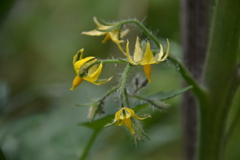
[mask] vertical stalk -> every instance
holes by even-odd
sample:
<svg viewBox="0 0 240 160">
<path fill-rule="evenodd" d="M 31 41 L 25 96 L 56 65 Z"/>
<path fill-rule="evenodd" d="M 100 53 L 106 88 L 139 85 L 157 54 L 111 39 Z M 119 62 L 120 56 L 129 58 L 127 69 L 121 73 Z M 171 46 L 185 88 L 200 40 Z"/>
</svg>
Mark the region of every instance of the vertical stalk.
<svg viewBox="0 0 240 160">
<path fill-rule="evenodd" d="M 84 149 L 83 153 L 79 159 L 80 160 L 84 160 L 88 154 L 88 153 L 90 149 L 98 134 L 100 130 L 94 130 L 94 131 L 85 148 Z"/>
<path fill-rule="evenodd" d="M 122 77 L 119 90 L 120 102 L 120 104 L 123 104 L 124 100 L 126 93 L 125 95 L 125 91 L 127 80 L 127 79 L 131 65 L 130 67 L 130 64 L 127 64 L 122 76 Z"/>
<path fill-rule="evenodd" d="M 231 104 L 236 87 L 237 63 L 237 56 L 239 49 L 240 22 L 238 17 L 240 9 L 240 1 L 236 0 L 219 0 L 216 4 L 216 10 L 213 19 L 212 29 L 206 62 L 206 65 L 204 79 L 204 83 L 208 90 L 208 101 L 200 104 L 200 138 L 198 150 L 198 160 L 220 160 L 224 157 L 222 156 L 223 150 L 224 134 L 226 127 L 226 120 Z"/>
</svg>

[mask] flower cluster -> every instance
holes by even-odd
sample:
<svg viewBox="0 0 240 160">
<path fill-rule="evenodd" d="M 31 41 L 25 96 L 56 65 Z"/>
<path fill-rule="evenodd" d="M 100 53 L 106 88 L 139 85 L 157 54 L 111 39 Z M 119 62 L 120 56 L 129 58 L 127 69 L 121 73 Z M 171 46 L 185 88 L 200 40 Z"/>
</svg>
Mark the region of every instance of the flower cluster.
<svg viewBox="0 0 240 160">
<path fill-rule="evenodd" d="M 125 59 L 105 60 L 100 60 L 93 56 L 83 58 L 83 53 L 84 49 L 79 50 L 73 58 L 73 67 L 76 73 L 76 76 L 73 81 L 71 89 L 72 91 L 81 84 L 83 80 L 87 81 L 96 85 L 103 84 L 110 81 L 112 77 L 105 79 L 99 79 L 104 63 L 113 63 L 113 61 L 117 63 L 127 63 L 127 66 L 122 76 L 122 80 L 118 86 L 111 90 L 105 95 L 101 98 L 91 104 L 90 103 L 91 108 L 89 111 L 89 117 L 92 121 L 99 109 L 104 103 L 105 98 L 114 92 L 118 90 L 119 95 L 120 99 L 119 102 L 121 107 L 119 111 L 116 112 L 115 117 L 112 123 L 105 125 L 109 126 L 114 124 L 120 126 L 124 123 L 133 135 L 140 135 L 143 133 L 142 129 L 136 129 L 140 127 L 135 124 L 135 120 L 142 120 L 152 116 L 149 115 L 141 117 L 136 115 L 133 109 L 129 108 L 129 102 L 127 97 L 131 97 L 140 99 L 145 101 L 151 105 L 160 108 L 162 108 L 157 105 L 161 103 L 155 103 L 155 100 L 146 99 L 135 95 L 136 92 L 143 87 L 145 87 L 147 83 L 152 81 L 151 76 L 151 65 L 166 61 L 170 51 L 170 45 L 168 39 L 167 41 L 168 47 L 165 53 L 162 44 L 158 44 L 159 50 L 156 54 L 152 49 L 149 41 L 141 41 L 144 43 L 140 43 L 139 37 L 136 38 L 135 46 L 132 56 L 129 47 L 129 41 L 127 40 L 124 48 L 123 44 L 126 42 L 122 39 L 129 31 L 128 29 L 122 30 L 124 25 L 127 21 L 118 22 L 114 23 L 100 23 L 94 16 L 94 21 L 97 27 L 96 29 L 86 32 L 82 32 L 82 34 L 92 36 L 99 36 L 106 35 L 102 42 L 104 43 L 109 40 L 111 40 L 116 44 L 119 49 L 126 57 Z M 129 68 L 133 66 L 137 66 L 142 64 L 147 80 L 142 83 L 141 87 L 136 86 L 136 91 L 132 94 L 129 93 L 126 88 L 126 81 Z M 136 85 L 138 85 L 138 79 L 137 81 Z M 127 105 L 128 107 L 122 107 Z M 125 98 L 126 101 L 122 100 Z"/>
</svg>

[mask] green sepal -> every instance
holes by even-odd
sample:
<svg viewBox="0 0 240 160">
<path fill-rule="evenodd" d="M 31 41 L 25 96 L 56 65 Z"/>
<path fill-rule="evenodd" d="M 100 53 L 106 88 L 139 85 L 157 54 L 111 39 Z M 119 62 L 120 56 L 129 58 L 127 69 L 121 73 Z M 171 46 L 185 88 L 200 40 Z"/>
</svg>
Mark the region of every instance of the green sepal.
<svg viewBox="0 0 240 160">
<path fill-rule="evenodd" d="M 105 126 L 103 127 L 108 127 L 113 125 L 118 121 L 114 121 L 114 120 L 110 123 L 105 124 Z"/>
<path fill-rule="evenodd" d="M 96 102 L 88 102 L 90 103 L 80 104 L 76 104 L 76 106 L 81 107 L 85 107 L 89 106 L 96 105 Z"/>
<path fill-rule="evenodd" d="M 103 82 L 108 82 L 109 79 L 97 79 L 99 80 L 95 81 L 96 83 Z"/>
<path fill-rule="evenodd" d="M 109 28 L 104 30 L 97 28 L 98 31 L 105 32 L 110 32 L 121 28 L 122 24 L 117 24 L 115 25 L 114 25 L 110 27 Z"/>
</svg>

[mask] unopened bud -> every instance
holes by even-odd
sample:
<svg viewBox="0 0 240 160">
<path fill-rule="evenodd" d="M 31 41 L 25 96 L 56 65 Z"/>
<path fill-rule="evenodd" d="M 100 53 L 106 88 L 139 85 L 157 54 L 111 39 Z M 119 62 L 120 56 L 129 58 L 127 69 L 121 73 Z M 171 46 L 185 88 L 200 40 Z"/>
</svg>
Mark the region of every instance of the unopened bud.
<svg viewBox="0 0 240 160">
<path fill-rule="evenodd" d="M 138 88 L 139 82 L 138 78 L 135 78 L 135 84 Z"/>
<path fill-rule="evenodd" d="M 148 83 L 148 79 L 145 79 L 142 83 L 141 87 L 145 87 Z"/>
<path fill-rule="evenodd" d="M 98 112 L 99 105 L 94 105 L 90 107 L 89 106 L 89 110 L 87 118 L 91 121 L 93 120 L 95 116 Z"/>
</svg>

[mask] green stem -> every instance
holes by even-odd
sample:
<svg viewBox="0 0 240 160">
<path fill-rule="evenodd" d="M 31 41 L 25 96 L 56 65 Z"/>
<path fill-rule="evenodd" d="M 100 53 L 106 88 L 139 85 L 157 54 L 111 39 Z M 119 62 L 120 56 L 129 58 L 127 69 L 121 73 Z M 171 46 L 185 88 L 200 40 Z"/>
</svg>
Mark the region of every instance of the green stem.
<svg viewBox="0 0 240 160">
<path fill-rule="evenodd" d="M 225 135 L 224 140 L 224 146 L 228 145 L 227 144 L 227 143 L 233 134 L 233 133 L 236 127 L 237 128 L 238 127 L 240 114 L 240 108 L 238 108 L 238 110 L 233 120 L 230 125 L 230 126 Z"/>
<path fill-rule="evenodd" d="M 105 59 L 103 60 L 99 60 L 91 64 L 84 69 L 86 71 L 89 69 L 93 66 L 100 63 L 128 63 L 127 59 L 120 59 L 122 60 L 118 59 Z M 85 72 L 84 72 L 79 76 L 83 77 L 85 74 Z"/>
<path fill-rule="evenodd" d="M 204 103 L 200 103 L 200 116 L 199 114 L 200 122 L 199 130 L 200 132 L 199 137 L 198 156 L 198 160 L 219 160 L 223 159 L 224 147 L 224 139 L 226 127 L 226 122 L 234 94 L 235 94 L 237 77 L 237 56 L 239 49 L 240 22 L 238 16 L 240 9 L 240 1 L 236 0 L 218 0 L 215 7 L 216 9 L 213 19 L 213 23 L 211 30 L 212 31 L 207 55 L 204 79 L 204 84 L 208 90 L 208 100 Z"/>
<path fill-rule="evenodd" d="M 101 98 L 100 99 L 99 101 L 102 101 L 103 100 L 111 94 L 117 90 L 120 86 L 121 85 L 118 85 L 114 87 L 110 90 Z"/>
<path fill-rule="evenodd" d="M 120 85 L 119 92 L 120 100 L 120 104 L 123 104 L 123 97 L 127 96 L 125 94 L 125 90 L 127 81 L 127 77 L 131 66 L 129 65 L 131 64 L 127 64 L 127 65 L 123 73 Z"/>
<path fill-rule="evenodd" d="M 130 108 L 129 102 L 128 95 L 126 88 L 124 90 L 124 95 L 126 103 L 126 107 Z"/>
<path fill-rule="evenodd" d="M 94 130 L 94 131 L 85 148 L 84 149 L 84 150 L 80 158 L 78 159 L 80 160 L 84 160 L 88 154 L 90 149 L 92 148 L 90 147 L 94 144 L 93 143 L 95 140 L 97 136 L 100 131 L 101 130 Z"/>
</svg>

